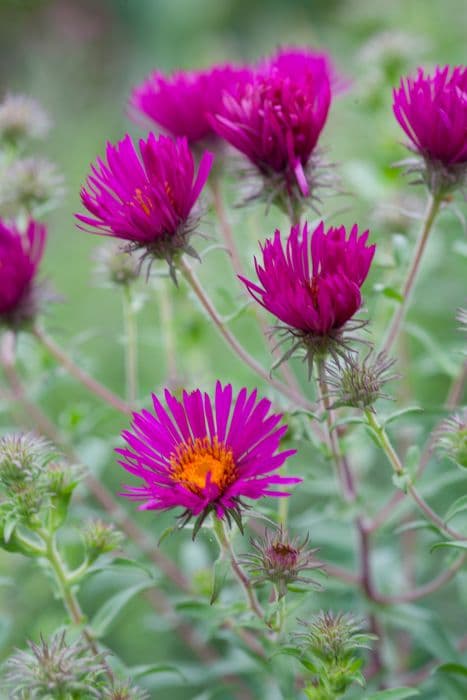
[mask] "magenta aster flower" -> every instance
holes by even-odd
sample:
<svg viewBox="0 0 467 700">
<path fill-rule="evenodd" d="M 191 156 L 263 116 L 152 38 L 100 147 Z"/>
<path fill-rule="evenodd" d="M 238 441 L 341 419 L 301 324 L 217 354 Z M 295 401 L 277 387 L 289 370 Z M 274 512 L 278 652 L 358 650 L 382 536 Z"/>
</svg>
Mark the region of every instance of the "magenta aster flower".
<svg viewBox="0 0 467 700">
<path fill-rule="evenodd" d="M 241 512 L 244 498 L 256 499 L 266 496 L 289 496 L 288 492 L 271 490 L 273 485 L 285 485 L 301 482 L 300 478 L 279 476 L 275 473 L 295 450 L 277 451 L 287 426 L 278 427 L 282 415 L 270 413 L 271 403 L 266 399 L 258 400 L 256 390 L 249 394 L 244 387 L 233 400 L 231 384 L 223 387 L 218 381 L 213 399 L 199 390 L 183 394 L 181 402 L 166 389 L 165 396 L 167 410 L 153 394 L 154 414 L 146 410 L 134 414 L 132 430 L 121 433 L 129 447 L 116 450 L 124 458 L 120 463 L 125 469 L 145 482 L 142 487 L 127 486 L 124 495 L 143 502 L 141 510 L 183 508 L 182 520 L 184 525 L 192 516 L 198 516 L 195 534 L 209 512 L 214 511 L 218 518 L 234 519 L 241 524 Z"/>
<path fill-rule="evenodd" d="M 139 157 L 129 134 L 115 146 L 108 142 L 106 151 L 107 163 L 98 158 L 87 181 L 87 188 L 83 187 L 81 191 L 81 200 L 92 216 L 77 214 L 79 220 L 100 234 L 129 241 L 133 249 L 144 248 L 147 254 L 167 260 L 173 271 L 173 257 L 182 251 L 195 253 L 188 245 L 188 238 L 193 229 L 194 222 L 190 216 L 208 177 L 214 156 L 207 151 L 202 157 L 196 177 L 194 160 L 185 139 L 173 139 L 163 136 L 157 138 L 150 133 L 147 140 L 139 140 Z"/>
<path fill-rule="evenodd" d="M 368 230 L 359 236 L 357 224 L 353 226 L 348 237 L 344 226 L 325 231 L 322 220 L 311 235 L 306 222 L 302 229 L 298 224 L 292 227 L 285 245 L 282 240 L 280 231 L 276 230 L 273 239 L 267 239 L 261 249 L 262 257 L 261 264 L 255 257 L 255 266 L 259 285 L 240 276 L 252 297 L 284 324 L 287 334 L 291 334 L 297 339 L 287 356 L 300 346 L 306 346 L 310 369 L 315 354 L 330 351 L 339 353 L 338 344 L 343 342 L 343 328 L 359 309 L 362 302 L 360 289 L 367 276 L 375 250 L 375 245 L 367 246 Z"/>
<path fill-rule="evenodd" d="M 6 223 L 0 219 L 0 321 L 11 326 L 18 326 L 33 319 L 38 310 L 40 299 L 40 288 L 36 280 L 39 265 L 44 251 L 47 233 L 45 226 L 32 219 L 28 223 L 24 234 L 19 231 L 15 225 Z"/>
<path fill-rule="evenodd" d="M 330 80 L 323 61 L 308 64 L 304 61 L 303 69 L 292 75 L 281 66 L 272 64 L 268 70 L 262 70 L 250 81 L 239 87 L 234 94 L 224 96 L 224 109 L 210 120 L 215 131 L 248 159 L 265 179 L 267 196 L 291 213 L 302 197 L 308 197 L 314 184 L 313 175 L 316 171 L 315 147 L 326 120 L 331 100 Z"/>
<path fill-rule="evenodd" d="M 252 74 L 247 68 L 239 68 L 226 64 L 202 71 L 179 71 L 168 77 L 155 70 L 144 82 L 133 90 L 130 100 L 130 106 L 134 114 L 141 113 L 174 136 L 186 137 L 191 144 L 215 136 L 207 117 L 210 114 L 222 112 L 222 100 L 224 93 L 231 93 L 238 84 L 243 82 Z"/>
<path fill-rule="evenodd" d="M 401 80 L 399 88 L 393 91 L 393 110 L 397 120 L 411 141 L 409 148 L 419 153 L 425 160 L 427 171 L 425 178 L 432 189 L 438 185 L 444 186 L 451 184 L 446 181 L 446 175 L 450 175 L 450 179 L 455 186 L 458 181 L 459 170 L 464 176 L 467 159 L 467 68 L 463 66 L 436 68 L 434 75 L 426 75 L 420 67 L 416 78 L 407 78 Z"/>
<path fill-rule="evenodd" d="M 323 52 L 319 52 L 308 47 L 294 47 L 283 47 L 270 57 L 265 60 L 259 70 L 268 71 L 274 68 L 284 75 L 293 78 L 299 77 L 302 74 L 310 72 L 315 75 L 316 80 L 321 80 L 329 82 L 333 92 L 343 88 L 344 84 L 342 80 L 337 74 L 329 55 Z"/>
</svg>

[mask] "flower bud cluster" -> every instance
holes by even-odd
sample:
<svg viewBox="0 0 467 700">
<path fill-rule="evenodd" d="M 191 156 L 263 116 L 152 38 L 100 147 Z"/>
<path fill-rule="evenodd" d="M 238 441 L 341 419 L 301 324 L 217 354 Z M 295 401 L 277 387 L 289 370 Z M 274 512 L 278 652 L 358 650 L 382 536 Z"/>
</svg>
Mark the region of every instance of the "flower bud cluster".
<svg viewBox="0 0 467 700">
<path fill-rule="evenodd" d="M 124 536 L 111 524 L 106 523 L 100 519 L 96 519 L 86 523 L 83 534 L 87 557 L 89 563 L 94 562 L 100 555 L 114 551 L 121 545 Z"/>
</svg>

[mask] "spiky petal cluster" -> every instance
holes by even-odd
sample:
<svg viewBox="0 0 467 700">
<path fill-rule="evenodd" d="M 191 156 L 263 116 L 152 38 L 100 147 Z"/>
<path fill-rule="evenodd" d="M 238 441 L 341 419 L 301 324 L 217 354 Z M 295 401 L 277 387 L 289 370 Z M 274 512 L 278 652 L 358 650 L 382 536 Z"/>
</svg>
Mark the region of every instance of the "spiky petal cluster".
<svg viewBox="0 0 467 700">
<path fill-rule="evenodd" d="M 67 697 L 77 697 L 100 698 L 99 681 L 105 670 L 102 656 L 92 656 L 86 644 L 81 640 L 68 644 L 65 637 L 65 632 L 57 632 L 47 641 L 42 638 L 39 644 L 28 642 L 29 651 L 19 651 L 6 662 L 6 683 L 12 689 L 8 697 L 14 700 L 23 700 L 23 698 Z"/>
<path fill-rule="evenodd" d="M 465 410 L 454 415 L 443 421 L 437 431 L 437 445 L 441 452 L 444 452 L 448 458 L 462 468 L 467 469 L 467 408 Z"/>
<path fill-rule="evenodd" d="M 215 132 L 227 141 L 250 161 L 264 178 L 272 192 L 271 199 L 282 200 L 286 198 L 290 202 L 310 195 L 311 178 L 307 170 L 328 114 L 331 100 L 330 80 L 325 61 L 310 60 L 284 55 L 257 72 L 253 78 L 239 87 L 234 94 L 224 96 L 223 111 L 210 119 Z M 289 68 L 299 62 L 300 70 L 289 72 Z"/>
<path fill-rule="evenodd" d="M 219 519 L 225 518 L 229 522 L 230 516 L 239 522 L 244 498 L 256 499 L 266 496 L 289 496 L 287 492 L 271 490 L 273 485 L 286 485 L 300 482 L 300 478 L 280 476 L 276 472 L 295 450 L 277 452 L 281 438 L 288 426 L 278 427 L 282 416 L 270 413 L 271 403 L 266 399 L 258 400 L 256 391 L 250 393 L 244 388 L 234 398 L 231 385 L 222 386 L 218 381 L 213 398 L 199 389 L 190 393 L 184 392 L 181 401 L 165 390 L 166 409 L 153 394 L 154 413 L 144 410 L 135 414 L 131 431 L 127 430 L 121 434 L 129 446 L 116 450 L 123 458 L 120 464 L 129 472 L 143 480 L 144 486 L 127 486 L 124 495 L 135 500 L 144 501 L 140 510 L 183 508 L 183 521 L 198 515 L 198 527 L 210 511 L 214 511 Z"/>
<path fill-rule="evenodd" d="M 258 584 L 269 581 L 278 586 L 279 597 L 283 597 L 287 591 L 287 585 L 297 581 L 320 588 L 320 584 L 313 579 L 300 575 L 303 571 L 322 568 L 322 563 L 313 556 L 319 549 L 307 549 L 308 537 L 301 541 L 298 537 L 290 538 L 288 533 L 281 527 L 276 530 L 266 530 L 264 537 L 250 539 L 254 552 L 243 554 L 240 560 L 253 577 L 254 582 Z"/>
<path fill-rule="evenodd" d="M 421 67 L 415 78 L 408 77 L 401 80 L 400 85 L 393 93 L 393 110 L 396 118 L 412 143 L 409 147 L 419 153 L 425 161 L 426 169 L 425 180 L 432 189 L 455 184 L 464 176 L 467 160 L 467 68 L 463 66 L 451 67 L 437 67 L 433 75 L 426 75 Z"/>
<path fill-rule="evenodd" d="M 307 224 L 293 226 L 285 243 L 279 230 L 261 247 L 262 261 L 254 260 L 259 284 L 240 277 L 253 298 L 282 322 L 287 330 L 297 339 L 296 346 L 305 345 L 312 355 L 318 352 L 327 353 L 330 340 L 340 340 L 344 326 L 360 308 L 362 301 L 360 289 L 367 276 L 375 251 L 375 245 L 367 246 L 368 230 L 359 236 L 357 224 L 353 226 L 348 236 L 344 226 L 330 228 L 326 231 L 322 220 L 311 234 Z"/>
<path fill-rule="evenodd" d="M 40 303 L 40 289 L 36 279 L 40 262 L 42 258 L 45 246 L 47 233 L 45 226 L 32 219 L 28 221 L 25 233 L 21 232 L 14 224 L 8 224 L 0 218 L 0 322 L 15 327 L 33 319 L 39 309 Z"/>
<path fill-rule="evenodd" d="M 398 377 L 398 375 L 390 371 L 397 360 L 388 357 L 383 351 L 374 357 L 371 351 L 361 362 L 354 355 L 346 354 L 341 363 L 326 363 L 326 382 L 329 389 L 329 394 L 334 400 L 333 408 L 347 406 L 364 409 L 369 408 L 380 398 L 390 399 L 391 397 L 382 391 L 384 384 Z"/>
<path fill-rule="evenodd" d="M 106 150 L 107 163 L 98 159 L 81 193 L 82 202 L 92 216 L 77 214 L 77 218 L 96 233 L 129 241 L 136 248 L 145 248 L 148 254 L 171 261 L 176 253 L 187 249 L 187 243 L 193 224 L 189 218 L 208 177 L 214 156 L 208 152 L 203 155 L 196 176 L 193 156 L 189 149 L 186 139 L 173 139 L 163 136 L 157 138 L 150 133 L 147 139 L 139 141 L 139 155 L 129 135 L 115 145 L 108 143 Z"/>
<path fill-rule="evenodd" d="M 173 136 L 186 137 L 191 144 L 216 136 L 208 120 L 208 115 L 222 112 L 223 95 L 231 93 L 239 83 L 245 82 L 251 74 L 249 70 L 226 64 L 199 71 L 180 71 L 168 76 L 156 71 L 149 75 L 147 79 L 133 90 L 130 103 L 133 114 L 141 113 Z"/>
</svg>

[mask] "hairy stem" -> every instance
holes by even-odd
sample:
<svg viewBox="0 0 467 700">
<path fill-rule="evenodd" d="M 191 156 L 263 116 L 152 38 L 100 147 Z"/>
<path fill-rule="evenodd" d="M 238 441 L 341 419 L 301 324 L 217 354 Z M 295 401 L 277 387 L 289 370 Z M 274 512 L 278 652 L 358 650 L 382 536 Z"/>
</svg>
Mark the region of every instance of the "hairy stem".
<svg viewBox="0 0 467 700">
<path fill-rule="evenodd" d="M 59 345 L 38 326 L 35 326 L 32 331 L 35 336 L 54 357 L 67 371 L 93 394 L 119 412 L 126 414 L 131 414 L 132 407 L 92 377 L 77 365 L 74 362 Z"/>
<path fill-rule="evenodd" d="M 418 273 L 421 261 L 431 229 L 440 208 L 442 201 L 441 197 L 436 197 L 430 194 L 425 213 L 422 227 L 411 264 L 402 290 L 403 300 L 399 306 L 392 320 L 382 349 L 387 353 L 389 353 L 398 335 L 407 310 L 409 306 L 411 296 Z"/>
</svg>

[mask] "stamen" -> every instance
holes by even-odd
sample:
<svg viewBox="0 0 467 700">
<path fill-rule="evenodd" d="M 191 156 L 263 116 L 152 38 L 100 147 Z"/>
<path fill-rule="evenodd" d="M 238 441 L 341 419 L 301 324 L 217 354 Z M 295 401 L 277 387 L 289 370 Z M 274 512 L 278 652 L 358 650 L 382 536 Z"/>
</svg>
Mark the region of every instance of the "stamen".
<svg viewBox="0 0 467 700">
<path fill-rule="evenodd" d="M 173 480 L 182 484 L 187 488 L 195 493 L 199 493 L 204 490 L 208 482 L 217 486 L 221 493 L 236 479 L 236 466 L 234 462 L 232 450 L 221 443 L 215 437 L 212 442 L 208 437 L 180 445 L 170 458 Z"/>
</svg>

